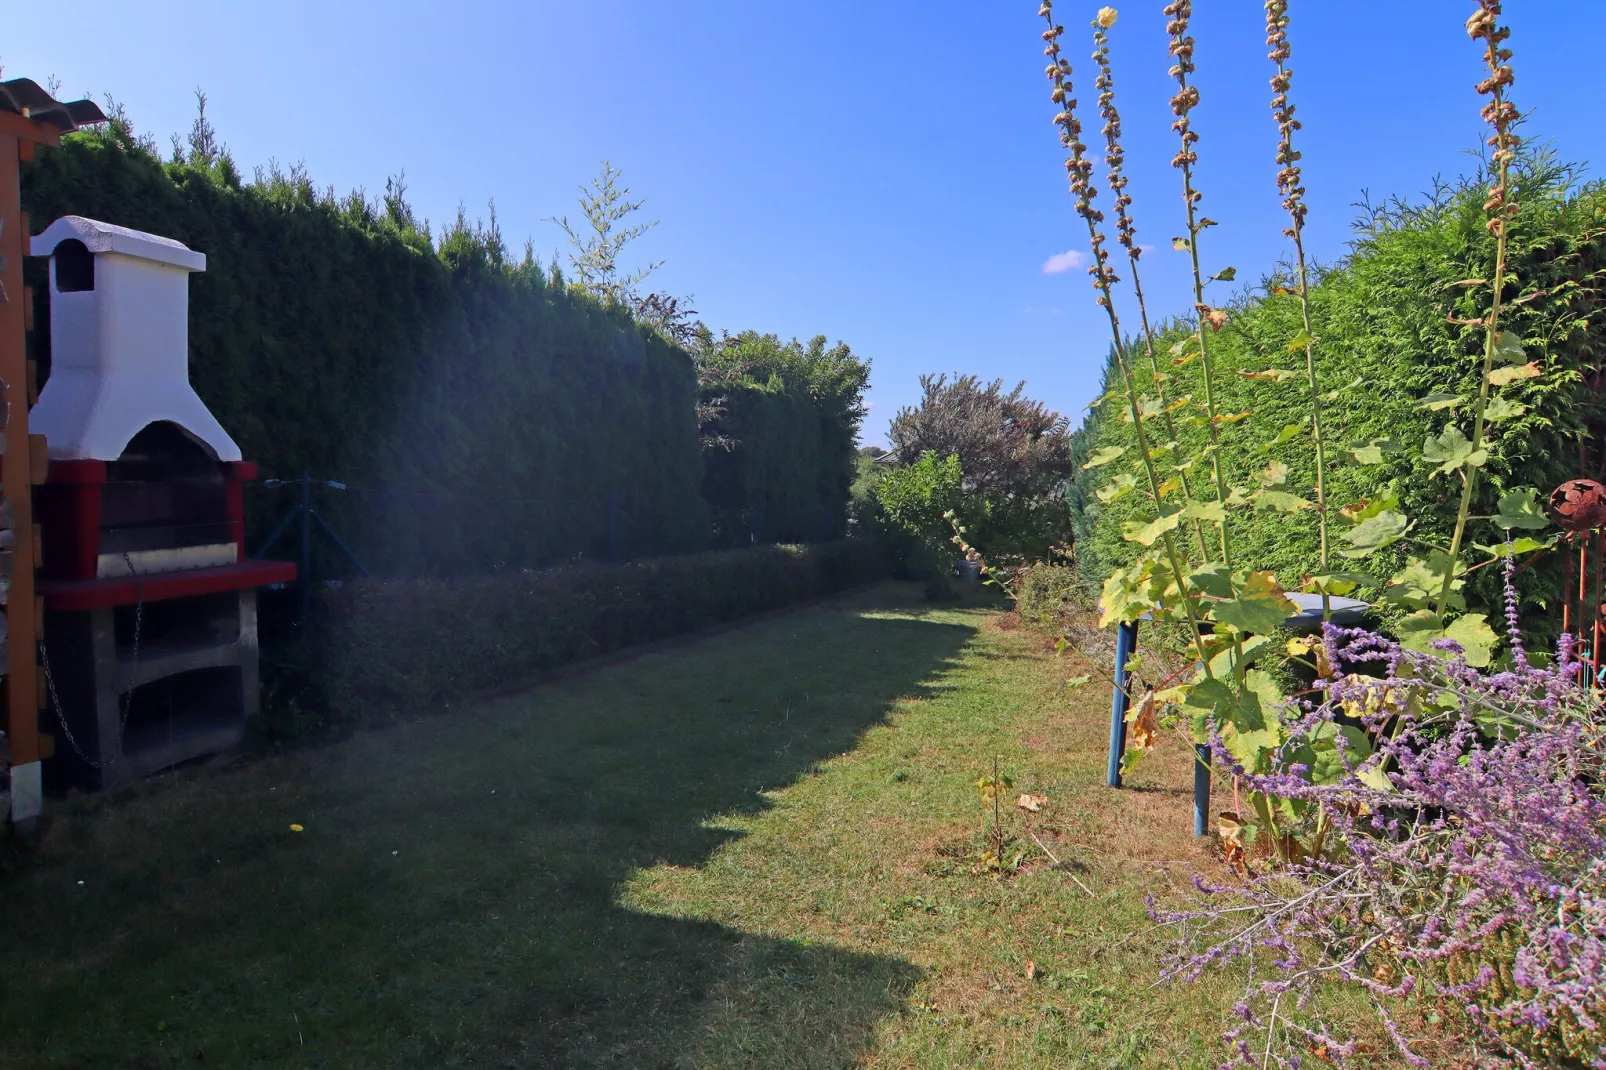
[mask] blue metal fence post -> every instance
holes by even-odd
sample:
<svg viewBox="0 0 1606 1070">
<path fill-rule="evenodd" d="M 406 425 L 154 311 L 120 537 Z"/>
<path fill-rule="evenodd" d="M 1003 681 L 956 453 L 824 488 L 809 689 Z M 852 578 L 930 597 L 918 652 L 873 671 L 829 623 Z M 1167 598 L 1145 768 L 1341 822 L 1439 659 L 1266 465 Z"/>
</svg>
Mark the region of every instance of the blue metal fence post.
<svg viewBox="0 0 1606 1070">
<path fill-rule="evenodd" d="M 608 561 L 613 562 L 618 561 L 617 550 L 616 523 L 616 507 L 617 495 L 615 491 L 609 491 L 607 497 L 608 545 Z"/>
<path fill-rule="evenodd" d="M 1136 621 L 1120 623 L 1118 627 L 1115 667 L 1115 684 L 1113 693 L 1107 780 L 1109 788 L 1118 788 L 1122 787 L 1121 763 L 1123 755 L 1126 731 L 1125 720 L 1130 704 L 1129 678 L 1127 670 L 1127 662 L 1136 648 L 1138 625 Z"/>
<path fill-rule="evenodd" d="M 304 626 L 307 622 L 310 614 L 311 579 L 310 554 L 311 522 L 310 491 L 310 474 L 304 471 L 301 480 L 301 559 L 300 563 L 302 587 L 301 621 Z"/>
<path fill-rule="evenodd" d="M 1194 835 L 1197 839 L 1207 834 L 1210 799 L 1210 750 L 1207 744 L 1196 744 L 1195 748 L 1193 809 L 1194 815 Z"/>
</svg>

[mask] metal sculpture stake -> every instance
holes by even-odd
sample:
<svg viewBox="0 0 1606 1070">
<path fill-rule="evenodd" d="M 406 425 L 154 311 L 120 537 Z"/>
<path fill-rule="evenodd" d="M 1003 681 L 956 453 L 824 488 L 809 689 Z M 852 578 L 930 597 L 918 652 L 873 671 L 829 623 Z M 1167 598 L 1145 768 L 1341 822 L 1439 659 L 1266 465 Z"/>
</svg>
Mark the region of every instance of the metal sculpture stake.
<svg viewBox="0 0 1606 1070">
<path fill-rule="evenodd" d="M 1603 597 L 1603 530 L 1606 526 L 1606 486 L 1592 480 L 1576 479 L 1562 484 L 1550 494 L 1549 511 L 1551 518 L 1565 533 L 1562 632 L 1573 634 L 1580 643 L 1588 642 L 1587 657 L 1580 655 L 1580 672 L 1587 660 L 1591 687 L 1600 683 Z M 1589 595 L 1591 578 L 1593 582 L 1593 598 Z"/>
</svg>

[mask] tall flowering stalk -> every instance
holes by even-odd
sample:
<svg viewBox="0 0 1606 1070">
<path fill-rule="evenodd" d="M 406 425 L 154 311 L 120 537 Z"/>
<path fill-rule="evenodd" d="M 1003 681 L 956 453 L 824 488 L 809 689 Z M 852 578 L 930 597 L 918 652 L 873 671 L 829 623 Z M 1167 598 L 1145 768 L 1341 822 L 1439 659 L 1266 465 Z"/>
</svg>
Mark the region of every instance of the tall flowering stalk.
<svg viewBox="0 0 1606 1070">
<path fill-rule="evenodd" d="M 1514 354 L 1520 360 L 1521 348 L 1503 342 L 1498 326 L 1504 289 L 1509 225 L 1518 209 L 1511 196 L 1510 172 L 1520 140 L 1512 129 L 1520 115 L 1505 94 L 1515 78 L 1509 62 L 1513 52 L 1504 46 L 1511 30 L 1499 25 L 1502 0 L 1479 0 L 1477 11 L 1467 20 L 1466 29 L 1472 40 L 1484 42 L 1484 60 L 1489 75 L 1476 86 L 1478 93 L 1490 98 L 1480 113 L 1492 132 L 1488 140 L 1496 180 L 1483 207 L 1488 216 L 1487 228 L 1497 238 L 1490 311 L 1485 319 L 1484 357 L 1467 463 L 1460 470 L 1463 487 L 1449 551 L 1449 560 L 1438 596 L 1438 613 L 1442 617 L 1449 602 L 1481 464 L 1484 457 L 1484 434 L 1497 354 Z"/>
<path fill-rule="evenodd" d="M 1117 241 L 1127 252 L 1129 277 L 1139 314 L 1145 350 L 1152 372 L 1169 442 L 1179 440 L 1165 384 L 1168 377 L 1161 369 L 1155 346 L 1155 335 L 1146 308 L 1139 268 L 1141 248 L 1136 241 L 1136 227 L 1129 211 L 1133 199 L 1126 189 L 1129 180 L 1124 175 L 1124 150 L 1121 144 L 1121 118 L 1115 102 L 1113 73 L 1111 66 L 1107 30 L 1115 21 L 1114 9 L 1105 8 L 1094 22 L 1095 60 L 1099 70 L 1096 86 L 1106 145 L 1107 185 L 1112 195 L 1116 219 Z M 1210 558 L 1201 520 L 1194 518 L 1192 525 L 1202 561 Z M 1184 497 L 1191 500 L 1194 493 L 1188 473 L 1179 467 L 1178 475 Z"/>
<path fill-rule="evenodd" d="M 1289 0 L 1265 0 L 1268 57 L 1278 68 L 1270 83 L 1274 91 L 1271 106 L 1279 131 L 1277 185 L 1291 224 L 1283 233 L 1294 243 L 1296 255 L 1296 290 L 1301 306 L 1303 332 L 1295 342 L 1302 340 L 1309 388 L 1316 472 L 1315 489 L 1321 570 L 1325 574 L 1330 568 L 1328 518 L 1326 499 L 1326 461 L 1322 422 L 1322 404 L 1315 355 L 1315 338 L 1311 314 L 1307 260 L 1303 246 L 1303 227 L 1308 210 L 1299 162 L 1302 154 L 1293 148 L 1293 135 L 1302 125 L 1294 116 L 1295 106 L 1288 98 L 1293 71 L 1288 65 L 1292 50 L 1287 36 Z M 1325 590 L 1323 594 L 1324 615 L 1331 609 Z"/>
<path fill-rule="evenodd" d="M 1105 310 L 1111 328 L 1117 364 L 1122 376 L 1140 458 L 1156 508 L 1164 512 L 1162 483 L 1148 436 L 1140 394 L 1122 343 L 1122 334 L 1111 288 L 1118 278 L 1110 266 L 1104 235 L 1099 228 L 1105 215 L 1092 204 L 1097 192 L 1092 179 L 1094 165 L 1087 157 L 1087 145 L 1081 140 L 1082 124 L 1076 113 L 1071 64 L 1061 55 L 1060 39 L 1065 29 L 1053 21 L 1052 0 L 1044 0 L 1039 11 L 1049 25 L 1042 35 L 1050 62 L 1044 71 L 1052 85 L 1051 99 L 1061 107 L 1053 122 L 1060 128 L 1061 143 L 1068 153 L 1065 165 L 1077 211 L 1087 225 L 1093 262 L 1089 268 L 1097 295 L 1097 304 Z M 1160 534 L 1166 560 L 1180 592 L 1185 585 L 1182 558 L 1171 529 Z M 1180 601 L 1190 628 L 1193 644 L 1209 673 L 1209 660 L 1199 620 L 1190 601 L 1184 596 Z M 1116 20 L 1114 8 L 1103 8 L 1094 23 L 1101 31 Z"/>
<path fill-rule="evenodd" d="M 1213 471 L 1219 501 L 1225 503 L 1230 495 L 1225 476 L 1215 399 L 1213 371 L 1205 329 L 1207 321 L 1214 331 L 1224 320 L 1224 314 L 1204 303 L 1205 277 L 1202 272 L 1198 248 L 1198 235 L 1215 221 L 1199 215 L 1197 209 L 1203 195 L 1194 188 L 1192 168 L 1197 161 L 1196 145 L 1200 136 L 1192 130 L 1190 114 L 1200 101 L 1199 90 L 1188 83 L 1188 76 L 1196 69 L 1193 62 L 1194 40 L 1187 32 L 1192 9 L 1191 0 L 1174 0 L 1163 9 L 1168 19 L 1169 51 L 1176 61 L 1169 71 L 1178 84 L 1178 91 L 1170 100 L 1175 119 L 1171 127 L 1179 134 L 1181 147 L 1171 163 L 1182 172 L 1188 235 L 1187 246 L 1191 260 L 1195 309 L 1199 317 L 1197 330 Z M 1225 520 L 1219 525 L 1222 561 L 1230 568 L 1232 564 L 1229 524 Z"/>
</svg>

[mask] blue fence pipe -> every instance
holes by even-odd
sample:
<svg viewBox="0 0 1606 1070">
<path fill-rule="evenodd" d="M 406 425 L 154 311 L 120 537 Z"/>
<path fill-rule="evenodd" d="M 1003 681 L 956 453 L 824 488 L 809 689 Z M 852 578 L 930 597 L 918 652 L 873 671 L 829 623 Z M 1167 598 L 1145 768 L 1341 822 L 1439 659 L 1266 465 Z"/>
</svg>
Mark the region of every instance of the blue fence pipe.
<svg viewBox="0 0 1606 1070">
<path fill-rule="evenodd" d="M 1121 623 L 1118 627 L 1115 666 L 1115 684 L 1112 699 L 1108 772 L 1108 786 L 1119 789 L 1122 785 L 1121 767 L 1126 733 L 1125 718 L 1130 705 L 1130 695 L 1127 663 L 1136 648 L 1138 624 L 1134 621 Z"/>
<path fill-rule="evenodd" d="M 1211 759 L 1209 746 L 1205 744 L 1195 744 L 1196 758 L 1194 765 L 1193 803 L 1194 823 L 1194 836 L 1199 839 L 1207 834 L 1209 813 L 1211 780 L 1210 763 Z"/>
</svg>

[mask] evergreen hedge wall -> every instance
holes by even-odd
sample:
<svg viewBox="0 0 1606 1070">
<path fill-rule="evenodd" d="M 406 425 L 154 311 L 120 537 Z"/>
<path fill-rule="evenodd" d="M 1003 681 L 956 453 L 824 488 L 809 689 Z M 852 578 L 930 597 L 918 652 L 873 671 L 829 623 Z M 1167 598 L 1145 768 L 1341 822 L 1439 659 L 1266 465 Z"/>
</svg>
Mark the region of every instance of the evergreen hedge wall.
<svg viewBox="0 0 1606 1070">
<path fill-rule="evenodd" d="M 862 394 L 869 381 L 870 363 L 854 355 L 846 344 L 828 345 L 824 336 L 784 344 L 775 336 L 746 332 L 716 341 L 705 335 L 694 346 L 708 382 L 703 391 L 707 443 L 704 494 L 712 509 L 717 545 L 742 545 L 755 535 L 758 542 L 810 542 L 841 538 L 847 531 L 848 503 L 857 468 L 857 436 L 865 411 Z"/>
<path fill-rule="evenodd" d="M 166 162 L 115 123 L 107 132 L 74 134 L 25 171 L 23 202 L 36 232 L 61 215 L 78 214 L 175 238 L 208 255 L 207 271 L 191 278 L 190 377 L 202 397 L 265 476 L 294 477 L 305 471 L 350 485 L 344 494 L 320 488 L 315 504 L 372 570 L 385 574 L 448 574 L 544 564 L 608 551 L 609 493 L 616 494 L 616 546 L 630 556 L 700 550 L 708 544 L 696 410 L 698 386 L 691 358 L 627 316 L 567 289 L 531 259 L 509 260 L 497 229 L 458 219 L 432 240 L 396 191 L 379 204 L 316 192 L 303 172 L 270 173 L 243 183 L 226 156 L 202 164 Z M 249 491 L 252 542 L 290 501 L 291 490 Z M 28 269 L 36 296 L 37 356 L 48 375 L 48 293 L 40 260 Z"/>
<path fill-rule="evenodd" d="M 1460 486 L 1419 459 L 1424 440 L 1453 418 L 1470 427 L 1469 411 L 1429 411 L 1417 403 L 1433 392 L 1477 396 L 1483 334 L 1453 321 L 1481 316 L 1488 291 L 1457 284 L 1487 275 L 1495 256 L 1475 182 L 1416 206 L 1393 205 L 1373 213 L 1356 235 L 1349 258 L 1324 273 L 1312 293 L 1323 389 L 1338 392 L 1323 407 L 1330 435 L 1329 500 L 1336 507 L 1374 495 L 1391 481 L 1401 489 L 1402 510 L 1416 522 L 1415 534 L 1448 543 Z M 1526 161 L 1517 200 L 1523 207 L 1512 233 L 1511 273 L 1501 326 L 1519 333 L 1544 374 L 1502 394 L 1529 407 L 1521 417 L 1491 425 L 1491 457 L 1472 512 L 1487 516 L 1506 487 L 1528 485 L 1546 494 L 1565 479 L 1606 475 L 1606 455 L 1599 443 L 1606 405 L 1597 385 L 1606 347 L 1606 187 L 1574 184 L 1572 172 L 1541 159 Z M 1309 488 L 1315 479 L 1302 358 L 1286 350 L 1301 326 L 1298 298 L 1276 290 L 1288 280 L 1273 276 L 1234 305 L 1225 327 L 1211 337 L 1220 413 L 1250 415 L 1223 430 L 1230 484 L 1255 486 L 1257 472 L 1275 459 L 1290 466 L 1292 487 Z M 1121 537 L 1121 523 L 1143 506 L 1137 494 L 1102 504 L 1095 492 L 1131 465 L 1131 453 L 1119 462 L 1079 473 L 1071 492 L 1083 582 L 1095 590 L 1113 564 L 1129 561 L 1133 547 Z M 1243 510 L 1230 513 L 1238 559 L 1275 570 L 1286 585 L 1317 569 L 1316 525 L 1312 511 L 1291 515 Z M 1131 445 L 1132 427 L 1120 415 L 1124 401 L 1110 397 L 1092 412 L 1077 437 L 1079 455 L 1104 446 Z M 1552 555 L 1523 576 L 1524 595 L 1539 601 L 1557 589 L 1559 558 Z M 1343 449 L 1379 439 L 1392 439 L 1400 448 L 1375 465 L 1359 466 Z M 1203 397 L 1197 361 L 1172 371 L 1171 397 Z M 1498 604 L 1499 570 L 1486 569 L 1468 590 L 1469 600 L 1487 608 Z M 1364 563 L 1369 571 L 1387 578 L 1412 550 L 1403 546 Z M 1299 375 L 1281 384 L 1240 375 L 1272 368 L 1297 369 Z M 1182 456 L 1202 456 L 1203 428 L 1186 427 Z M 1170 364 L 1166 350 L 1188 330 L 1175 326 L 1163 333 L 1162 360 Z M 1473 531 L 1476 542 L 1490 542 L 1499 532 L 1484 523 Z M 1106 386 L 1116 386 L 1119 376 L 1107 370 Z"/>
</svg>

